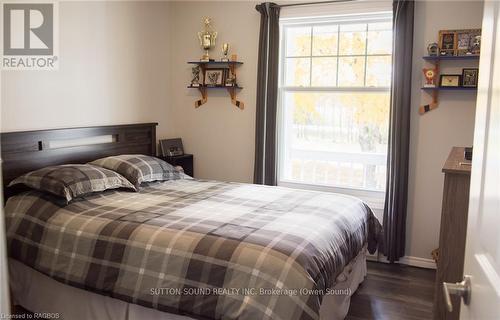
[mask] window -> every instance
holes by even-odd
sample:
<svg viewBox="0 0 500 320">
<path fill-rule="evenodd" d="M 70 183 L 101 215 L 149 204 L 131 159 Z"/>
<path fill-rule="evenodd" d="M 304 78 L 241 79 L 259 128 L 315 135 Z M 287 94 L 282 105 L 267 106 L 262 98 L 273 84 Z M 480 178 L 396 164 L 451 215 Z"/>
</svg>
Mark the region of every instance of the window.
<svg viewBox="0 0 500 320">
<path fill-rule="evenodd" d="M 370 191 L 381 193 L 385 191 L 386 177 L 392 53 L 392 12 L 375 14 L 349 15 L 318 19 L 299 19 L 281 20 L 281 31 L 279 105 L 280 146 L 279 185 L 310 185 L 345 189 Z"/>
</svg>

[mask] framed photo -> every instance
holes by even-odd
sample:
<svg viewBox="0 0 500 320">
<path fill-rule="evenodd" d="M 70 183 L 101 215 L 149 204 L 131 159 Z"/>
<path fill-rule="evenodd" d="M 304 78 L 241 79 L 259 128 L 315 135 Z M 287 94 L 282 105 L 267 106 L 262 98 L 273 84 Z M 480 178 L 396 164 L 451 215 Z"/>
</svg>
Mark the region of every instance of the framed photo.
<svg viewBox="0 0 500 320">
<path fill-rule="evenodd" d="M 161 140 L 159 141 L 160 145 L 161 153 L 163 157 L 177 156 L 182 155 L 184 154 L 182 141 L 181 138 L 176 138 L 172 139 L 167 139 Z"/>
<path fill-rule="evenodd" d="M 205 69 L 204 76 L 204 85 L 207 86 L 223 86 L 224 84 L 224 76 L 225 72 L 222 68 L 220 69 Z"/>
<path fill-rule="evenodd" d="M 479 53 L 479 44 L 477 44 L 476 37 L 481 35 L 481 29 L 469 29 L 465 30 L 457 30 L 457 56 L 469 55 L 473 55 L 471 54 L 478 55 Z"/>
<path fill-rule="evenodd" d="M 457 35 L 456 31 L 452 30 L 442 30 L 440 31 L 439 32 L 439 39 L 440 55 L 444 55 L 446 56 L 451 55 L 455 55 L 456 53 L 456 47 Z"/>
<path fill-rule="evenodd" d="M 462 71 L 462 86 L 465 87 L 469 87 L 476 88 L 478 85 L 478 77 L 479 69 L 475 68 L 464 68 Z"/>
<path fill-rule="evenodd" d="M 470 44 L 471 34 L 468 32 L 457 32 L 457 55 L 466 55 L 469 50 Z"/>
<path fill-rule="evenodd" d="M 481 33 L 481 29 L 465 29 L 461 30 L 439 30 L 439 41 L 440 55 L 445 56 L 453 55 L 458 56 L 471 55 L 475 55 L 479 54 L 480 38 Z"/>
<path fill-rule="evenodd" d="M 460 79 L 461 77 L 461 75 L 455 75 L 451 74 L 449 75 L 441 75 L 440 78 L 440 86 L 443 87 L 460 87 L 461 83 Z"/>
<path fill-rule="evenodd" d="M 468 52 L 467 54 L 479 55 L 480 53 L 481 39 L 481 29 L 475 29 L 470 31 L 470 40 Z"/>
</svg>

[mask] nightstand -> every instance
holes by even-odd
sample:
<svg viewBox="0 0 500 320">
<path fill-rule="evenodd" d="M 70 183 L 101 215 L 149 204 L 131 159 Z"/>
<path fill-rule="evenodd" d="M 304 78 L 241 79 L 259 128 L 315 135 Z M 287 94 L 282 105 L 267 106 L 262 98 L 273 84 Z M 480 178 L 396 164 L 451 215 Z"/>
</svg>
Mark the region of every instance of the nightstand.
<svg viewBox="0 0 500 320">
<path fill-rule="evenodd" d="M 193 159 L 193 155 L 191 154 L 183 154 L 185 155 L 175 156 L 160 156 L 161 159 L 165 161 L 174 166 L 181 166 L 186 174 L 193 177 L 194 175 Z"/>
</svg>

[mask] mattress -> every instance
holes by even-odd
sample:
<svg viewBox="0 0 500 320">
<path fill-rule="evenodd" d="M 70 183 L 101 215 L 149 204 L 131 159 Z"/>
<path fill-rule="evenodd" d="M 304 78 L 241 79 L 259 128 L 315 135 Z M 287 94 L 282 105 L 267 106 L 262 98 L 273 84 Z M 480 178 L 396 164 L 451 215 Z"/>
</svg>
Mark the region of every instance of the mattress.
<svg viewBox="0 0 500 320">
<path fill-rule="evenodd" d="M 345 195 L 244 184 L 197 180 L 174 180 L 149 184 L 139 192 L 109 191 L 82 198 L 67 205 L 48 195 L 33 191 L 29 191 L 9 199 L 5 208 L 9 254 L 11 258 L 59 282 L 126 302 L 165 312 L 203 319 L 319 319 L 322 300 L 335 285 L 338 277 L 351 260 L 355 258 L 366 244 L 372 253 L 376 248 L 380 225 L 368 207 L 359 199 Z"/>
</svg>

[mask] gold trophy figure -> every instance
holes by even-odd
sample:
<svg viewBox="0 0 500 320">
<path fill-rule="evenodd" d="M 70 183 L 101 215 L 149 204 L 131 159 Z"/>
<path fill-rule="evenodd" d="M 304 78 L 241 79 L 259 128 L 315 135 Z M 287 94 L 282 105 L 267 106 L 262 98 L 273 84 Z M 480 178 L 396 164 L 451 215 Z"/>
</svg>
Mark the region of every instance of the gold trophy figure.
<svg viewBox="0 0 500 320">
<path fill-rule="evenodd" d="M 228 62 L 229 60 L 228 55 L 229 49 L 230 47 L 228 43 L 224 43 L 222 46 L 222 50 L 223 56 L 221 59 L 222 62 Z"/>
<path fill-rule="evenodd" d="M 198 36 L 200 43 L 200 45 L 205 52 L 200 60 L 200 61 L 205 62 L 206 62 L 210 61 L 209 52 L 210 49 L 214 48 L 216 44 L 217 32 L 212 30 L 214 29 L 213 28 L 211 24 L 211 19 L 207 17 L 204 20 L 205 30 L 203 31 L 198 32 Z"/>
<path fill-rule="evenodd" d="M 436 87 L 436 81 L 437 71 L 436 69 L 424 68 L 423 71 L 426 82 L 424 85 L 424 87 Z"/>
</svg>

